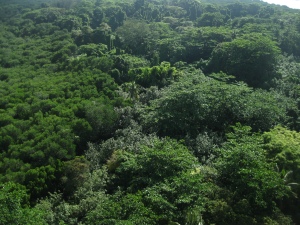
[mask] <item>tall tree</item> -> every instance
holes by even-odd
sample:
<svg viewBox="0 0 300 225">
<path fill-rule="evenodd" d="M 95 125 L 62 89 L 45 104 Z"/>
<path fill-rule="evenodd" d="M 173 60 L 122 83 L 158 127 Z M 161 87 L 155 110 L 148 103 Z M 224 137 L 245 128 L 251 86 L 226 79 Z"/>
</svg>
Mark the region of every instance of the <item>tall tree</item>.
<svg viewBox="0 0 300 225">
<path fill-rule="evenodd" d="M 248 34 L 236 39 L 231 42 L 225 42 L 220 44 L 214 49 L 208 67 L 208 71 L 218 72 L 222 71 L 228 74 L 233 75 L 239 80 L 245 81 L 248 84 L 253 87 L 262 87 L 266 88 L 270 87 L 272 79 L 276 77 L 275 69 L 277 57 L 280 55 L 280 49 L 276 45 L 276 43 L 265 36 L 261 34 L 257 34 Z"/>
</svg>

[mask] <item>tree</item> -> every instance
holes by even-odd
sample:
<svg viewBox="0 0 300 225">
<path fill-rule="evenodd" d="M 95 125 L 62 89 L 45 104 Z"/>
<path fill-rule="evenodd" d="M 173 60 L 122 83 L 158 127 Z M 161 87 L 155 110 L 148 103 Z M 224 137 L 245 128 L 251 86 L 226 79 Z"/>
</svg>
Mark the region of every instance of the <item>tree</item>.
<svg viewBox="0 0 300 225">
<path fill-rule="evenodd" d="M 127 194 L 122 198 L 134 197 L 140 201 L 139 210 L 143 210 L 145 218 L 152 219 L 154 224 L 167 224 L 173 221 L 184 223 L 188 220 L 187 216 L 194 208 L 201 217 L 202 209 L 201 205 L 205 200 L 205 196 L 210 190 L 210 184 L 204 184 L 205 171 L 203 173 L 196 159 L 183 144 L 171 139 L 155 139 L 151 146 L 145 146 L 141 145 L 139 152 L 135 153 L 130 150 L 116 150 L 107 162 L 108 170 L 112 175 L 114 186 L 119 186 L 122 191 Z M 136 219 L 136 215 L 137 209 L 126 215 L 126 218 Z"/>
<path fill-rule="evenodd" d="M 86 119 L 89 123 L 93 130 L 92 135 L 89 140 L 93 140 L 104 139 L 111 136 L 113 131 L 116 127 L 116 122 L 118 118 L 118 116 L 114 110 L 112 105 L 100 103 L 92 102 L 86 106 L 85 111 Z"/>
<path fill-rule="evenodd" d="M 88 161 L 83 157 L 77 157 L 74 159 L 66 162 L 65 161 L 63 171 L 64 169 L 64 175 L 61 179 L 63 183 L 64 189 L 63 191 L 65 196 L 70 196 L 75 192 L 77 188 L 82 186 L 84 182 L 88 179 L 89 173 L 89 168 Z"/>
<path fill-rule="evenodd" d="M 143 55 L 147 54 L 148 44 L 149 40 L 151 40 L 151 31 L 148 24 L 146 22 L 138 20 L 129 20 L 125 21 L 124 25 L 120 27 L 116 30 L 116 32 L 121 39 L 124 49 L 138 55 Z"/>
<path fill-rule="evenodd" d="M 35 209 L 29 207 L 29 197 L 24 186 L 10 182 L 0 184 L 0 215 L 1 213 L 0 222 L 1 225 L 6 225 L 25 224 L 23 225 L 37 224 L 46 225 L 46 222 L 42 219 L 43 213 L 41 210 Z"/>
<path fill-rule="evenodd" d="M 300 134 L 299 133 L 280 126 L 277 126 L 270 131 L 263 134 L 264 143 L 263 147 L 266 149 L 268 158 L 275 162 L 280 170 L 287 172 L 292 170 L 292 176 L 290 176 L 290 181 L 293 182 L 300 183 L 300 160 L 299 162 L 300 154 L 300 149 L 299 151 L 300 141 L 299 143 Z"/>
<path fill-rule="evenodd" d="M 203 13 L 200 18 L 197 19 L 197 22 L 198 26 L 218 26 L 216 27 L 223 25 L 224 23 L 225 16 L 218 12 L 216 13 Z"/>
<path fill-rule="evenodd" d="M 259 34 L 249 34 L 236 39 L 231 42 L 225 42 L 220 44 L 214 49 L 208 67 L 208 71 L 213 72 L 217 72 L 222 71 L 228 74 L 235 76 L 237 80 L 241 80 L 253 87 L 262 87 L 267 88 L 271 86 L 272 79 L 276 78 L 275 67 L 277 58 L 279 55 L 280 51 L 275 42 L 271 41 L 269 38 Z"/>
<path fill-rule="evenodd" d="M 227 141 L 220 150 L 221 157 L 216 160 L 216 168 L 218 172 L 217 182 L 230 199 L 227 203 L 231 206 L 235 215 L 230 223 L 226 222 L 223 224 L 230 224 L 234 223 L 241 224 L 251 224 L 246 222 L 241 222 L 246 218 L 251 219 L 259 224 L 270 216 L 270 220 L 276 221 L 280 224 L 289 224 L 289 219 L 284 217 L 276 204 L 277 200 L 280 200 L 289 195 L 290 191 L 284 183 L 280 173 L 274 170 L 274 163 L 269 163 L 264 151 L 261 147 L 262 145 L 262 138 L 257 134 L 251 134 L 251 128 L 238 124 L 233 128 L 233 132 L 227 133 Z M 245 209 L 239 208 L 242 204 Z M 217 221 L 211 221 L 217 223 Z"/>
<path fill-rule="evenodd" d="M 155 184 L 162 181 L 167 178 L 174 176 L 182 171 L 193 168 L 196 162 L 194 157 L 188 153 L 188 150 L 182 145 L 173 141 L 166 140 L 162 141 L 155 141 L 153 147 L 149 147 L 143 146 L 138 154 L 139 155 L 130 155 L 133 153 L 121 152 L 115 152 L 110 161 L 108 161 L 108 168 L 115 171 L 119 176 L 119 179 L 133 189 L 137 190 L 143 187 Z"/>
<path fill-rule="evenodd" d="M 267 156 L 272 162 L 276 163 L 278 170 L 282 174 L 282 178 L 286 183 L 287 187 L 288 186 L 298 197 L 300 193 L 300 154 L 299 144 L 300 146 L 300 133 L 288 129 L 280 126 L 278 126 L 268 132 L 266 132 L 262 135 L 264 143 L 262 147 L 266 150 Z M 294 222 L 299 223 L 300 219 L 299 215 L 297 211 L 299 200 L 298 198 L 287 198 L 282 203 L 282 210 L 293 217 Z"/>
<path fill-rule="evenodd" d="M 91 27 L 95 29 L 96 28 L 100 26 L 103 21 L 103 20 L 105 16 L 104 12 L 100 7 L 96 7 L 98 8 L 95 8 L 93 12 L 93 16 L 92 20 Z"/>
<path fill-rule="evenodd" d="M 160 66 L 155 66 L 150 68 L 148 67 L 132 69 L 128 71 L 128 75 L 130 79 L 130 80 L 134 81 L 138 84 L 142 85 L 144 87 L 156 86 L 160 87 L 160 88 L 169 84 L 173 81 L 177 79 L 179 75 L 178 74 L 175 67 L 171 67 L 170 63 L 166 62 L 162 62 Z"/>
<path fill-rule="evenodd" d="M 74 225 L 82 223 L 85 224 L 93 224 L 91 220 L 87 223 L 88 218 L 88 214 L 96 209 L 103 209 L 103 211 L 97 211 L 98 214 L 103 214 L 111 216 L 117 214 L 113 210 L 117 209 L 111 206 L 112 211 L 108 209 L 109 205 L 113 205 L 116 203 L 108 197 L 105 193 L 105 187 L 107 183 L 108 179 L 107 170 L 104 168 L 100 168 L 90 173 L 87 173 L 85 179 L 82 179 L 79 185 L 74 188 L 72 196 L 67 196 L 69 197 L 68 201 L 64 198 L 62 193 L 50 193 L 47 197 L 40 200 L 34 208 L 43 212 L 43 218 L 47 223 L 52 225 L 59 224 L 67 224 Z M 74 167 L 74 172 L 79 170 Z"/>
<path fill-rule="evenodd" d="M 211 27 L 206 27 L 194 28 L 192 27 L 185 30 L 182 37 L 185 43 L 186 49 L 186 58 L 187 62 L 192 62 L 197 61 L 202 59 L 206 60 L 210 58 L 212 52 L 217 45 L 223 42 L 228 42 L 232 40 L 232 31 L 227 28 L 222 26 L 220 27 Z"/>
<path fill-rule="evenodd" d="M 180 79 L 162 90 L 161 97 L 151 102 L 149 107 L 144 108 L 141 117 L 144 124 L 145 128 L 166 136 L 181 138 L 188 134 L 195 138 L 200 133 L 204 131 L 212 131 L 222 133 L 230 126 L 238 122 L 252 126 L 255 131 L 262 130 L 267 130 L 280 123 L 286 123 L 288 119 L 286 115 L 287 111 L 294 110 L 296 107 L 294 102 L 276 93 L 259 90 L 254 90 L 241 83 L 234 83 L 232 84 L 206 77 L 196 72 L 193 74 L 186 72 Z M 217 79 L 223 79 L 224 74 L 215 74 Z M 229 78 L 225 76 L 225 80 Z"/>
</svg>

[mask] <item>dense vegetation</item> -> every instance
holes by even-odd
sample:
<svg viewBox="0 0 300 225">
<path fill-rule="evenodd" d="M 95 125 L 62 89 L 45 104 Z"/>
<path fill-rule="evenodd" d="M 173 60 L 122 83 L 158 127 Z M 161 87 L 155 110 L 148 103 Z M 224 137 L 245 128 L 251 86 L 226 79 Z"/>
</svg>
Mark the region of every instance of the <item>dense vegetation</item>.
<svg viewBox="0 0 300 225">
<path fill-rule="evenodd" d="M 300 110 L 300 11 L 253 0 L 206 0 L 134 0 L 130 1 L 104 0 L 0 0 L 0 211 L 0 225 L 19 224 L 71 224 L 123 225 L 128 224 L 195 225 L 202 224 L 235 225 L 277 225 L 300 224 Z"/>
</svg>

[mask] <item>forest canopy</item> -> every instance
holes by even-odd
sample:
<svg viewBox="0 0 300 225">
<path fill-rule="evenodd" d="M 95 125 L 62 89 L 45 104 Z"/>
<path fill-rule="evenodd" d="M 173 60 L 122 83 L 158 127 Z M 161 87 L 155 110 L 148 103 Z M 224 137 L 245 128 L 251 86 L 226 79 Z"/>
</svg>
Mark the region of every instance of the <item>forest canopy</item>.
<svg viewBox="0 0 300 225">
<path fill-rule="evenodd" d="M 0 216 L 0 225 L 27 224 L 50 224 L 155 225 L 233 225 L 282 225 L 299 224 L 300 166 L 300 10 L 269 4 L 259 0 L 129 0 L 0 0 Z"/>
</svg>

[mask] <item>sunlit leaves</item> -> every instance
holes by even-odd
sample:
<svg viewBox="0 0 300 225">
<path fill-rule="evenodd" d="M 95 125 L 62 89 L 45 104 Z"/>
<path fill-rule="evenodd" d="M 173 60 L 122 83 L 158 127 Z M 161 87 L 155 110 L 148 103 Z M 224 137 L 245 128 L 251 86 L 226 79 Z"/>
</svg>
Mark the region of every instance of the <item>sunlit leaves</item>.
<svg viewBox="0 0 300 225">
<path fill-rule="evenodd" d="M 250 129 L 239 124 L 234 128 L 234 132 L 229 135 L 229 142 L 224 145 L 220 150 L 221 156 L 217 160 L 216 167 L 219 172 L 218 182 L 220 186 L 232 193 L 231 197 L 234 201 L 234 202 L 228 204 L 236 205 L 234 199 L 239 200 L 245 199 L 246 203 L 250 206 L 251 210 L 243 213 L 239 213 L 261 220 L 262 217 L 273 214 L 277 210 L 275 202 L 278 200 L 282 199 L 290 193 L 289 189 L 285 185 L 279 173 L 274 170 L 274 164 L 268 162 L 266 155 L 262 147 L 262 138 L 257 135 L 252 135 L 249 133 Z"/>
<path fill-rule="evenodd" d="M 47 223 L 42 219 L 43 214 L 42 210 L 32 209 L 28 206 L 28 196 L 24 187 L 24 186 L 9 182 L 10 183 L 4 183 L 0 184 L 0 213 L 1 215 L 0 220 L 0 224 L 6 225 L 21 224 L 32 224 L 37 223 L 42 225 Z"/>
</svg>

